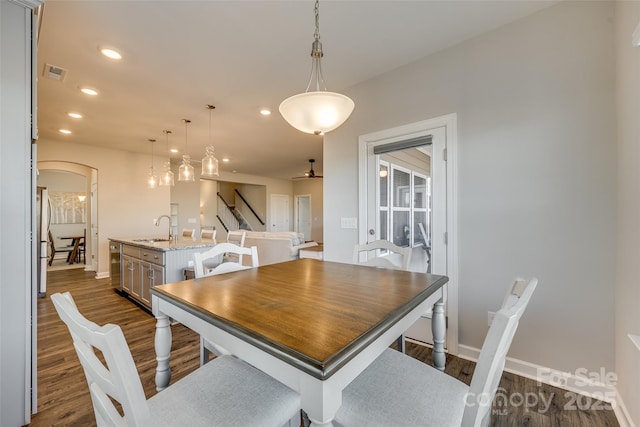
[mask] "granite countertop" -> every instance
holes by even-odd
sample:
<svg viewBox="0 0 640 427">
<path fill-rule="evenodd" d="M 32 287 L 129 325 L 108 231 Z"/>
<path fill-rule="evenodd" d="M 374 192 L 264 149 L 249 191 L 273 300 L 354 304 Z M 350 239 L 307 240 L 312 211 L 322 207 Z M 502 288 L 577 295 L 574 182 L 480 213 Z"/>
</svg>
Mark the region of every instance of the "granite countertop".
<svg viewBox="0 0 640 427">
<path fill-rule="evenodd" d="M 133 246 L 162 251 L 184 250 L 189 249 L 212 247 L 216 245 L 216 241 L 197 239 L 196 240 L 180 238 L 176 241 L 170 241 L 165 237 L 130 237 L 128 238 L 109 238 L 109 240 Z"/>
</svg>

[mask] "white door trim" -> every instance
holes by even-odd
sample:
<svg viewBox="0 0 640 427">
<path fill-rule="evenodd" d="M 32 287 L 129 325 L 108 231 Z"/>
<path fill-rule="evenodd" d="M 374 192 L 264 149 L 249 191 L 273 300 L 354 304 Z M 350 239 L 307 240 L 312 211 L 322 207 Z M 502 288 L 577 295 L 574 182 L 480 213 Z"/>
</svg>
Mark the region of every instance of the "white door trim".
<svg viewBox="0 0 640 427">
<path fill-rule="evenodd" d="M 447 115 L 414 123 L 380 131 L 360 136 L 358 145 L 359 167 L 359 242 L 367 242 L 367 190 L 368 186 L 367 165 L 367 154 L 370 147 L 427 135 L 431 129 L 444 127 L 446 132 L 447 160 L 446 174 L 447 188 L 446 193 L 447 255 L 447 274 L 449 278 L 447 308 L 448 323 L 446 340 L 448 352 L 454 355 L 458 355 L 458 265 L 457 232 L 458 217 L 457 194 L 457 114 L 453 113 Z"/>
</svg>

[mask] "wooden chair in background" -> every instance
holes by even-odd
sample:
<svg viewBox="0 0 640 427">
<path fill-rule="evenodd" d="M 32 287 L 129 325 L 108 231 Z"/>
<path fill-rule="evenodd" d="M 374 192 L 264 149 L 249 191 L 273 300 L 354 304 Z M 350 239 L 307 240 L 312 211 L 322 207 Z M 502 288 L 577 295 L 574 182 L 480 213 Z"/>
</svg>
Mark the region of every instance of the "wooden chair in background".
<svg viewBox="0 0 640 427">
<path fill-rule="evenodd" d="M 86 229 L 85 227 L 83 236 L 79 243 L 78 250 L 78 255 L 77 255 L 79 260 L 86 264 Z"/>
<path fill-rule="evenodd" d="M 56 247 L 53 235 L 49 229 L 48 234 L 50 252 L 48 264 L 50 267 L 52 264 L 56 253 L 67 253 L 67 262 L 70 262 L 70 257 L 74 249 L 74 246 L 70 246 Z"/>
<path fill-rule="evenodd" d="M 215 241 L 216 233 L 217 235 L 217 230 L 213 230 L 205 229 L 206 230 L 201 230 L 200 236 L 202 240 L 210 240 Z"/>
<path fill-rule="evenodd" d="M 182 237 L 185 238 L 189 238 L 195 240 L 195 229 L 183 229 L 182 232 Z"/>
</svg>

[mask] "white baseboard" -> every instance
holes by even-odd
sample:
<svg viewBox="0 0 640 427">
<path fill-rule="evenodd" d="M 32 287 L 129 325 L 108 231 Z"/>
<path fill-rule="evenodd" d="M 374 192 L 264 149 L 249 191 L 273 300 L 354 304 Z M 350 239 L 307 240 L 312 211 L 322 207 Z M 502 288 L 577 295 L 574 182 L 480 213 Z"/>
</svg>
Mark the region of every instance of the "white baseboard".
<svg viewBox="0 0 640 427">
<path fill-rule="evenodd" d="M 617 399 L 615 409 L 614 407 L 614 412 L 619 423 L 621 427 L 636 427 L 621 397 L 617 394 Z"/>
<path fill-rule="evenodd" d="M 615 387 L 615 386 L 593 380 L 586 377 L 579 376 L 574 373 L 563 372 L 517 359 L 513 358 L 507 357 L 504 370 L 511 373 L 542 383 L 547 384 L 591 398 L 603 401 L 612 404 L 617 419 L 621 427 L 635 427 L 624 404 Z M 480 353 L 479 349 L 463 345 L 459 345 L 459 350 L 458 357 L 476 362 Z M 578 405 L 584 402 L 576 402 Z"/>
<path fill-rule="evenodd" d="M 102 279 L 111 277 L 109 272 L 97 272 L 96 275 L 96 279 Z"/>
</svg>

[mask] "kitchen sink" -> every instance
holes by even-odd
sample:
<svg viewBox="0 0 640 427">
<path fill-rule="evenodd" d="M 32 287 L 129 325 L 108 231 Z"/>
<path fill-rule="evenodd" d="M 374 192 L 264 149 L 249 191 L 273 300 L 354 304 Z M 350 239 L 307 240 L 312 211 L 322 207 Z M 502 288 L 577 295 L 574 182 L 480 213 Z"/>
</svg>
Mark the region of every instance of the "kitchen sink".
<svg viewBox="0 0 640 427">
<path fill-rule="evenodd" d="M 133 241 L 138 242 L 154 243 L 155 242 L 166 242 L 171 240 L 167 238 L 147 238 L 145 239 L 133 239 Z"/>
</svg>

